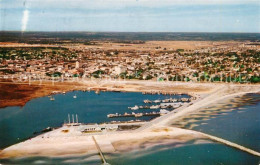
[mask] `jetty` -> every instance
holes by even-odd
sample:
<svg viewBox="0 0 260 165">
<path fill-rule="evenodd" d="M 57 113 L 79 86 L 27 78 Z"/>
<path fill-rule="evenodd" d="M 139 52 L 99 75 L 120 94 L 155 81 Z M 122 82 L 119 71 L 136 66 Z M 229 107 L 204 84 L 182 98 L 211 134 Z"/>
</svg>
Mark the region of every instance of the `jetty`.
<svg viewBox="0 0 260 165">
<path fill-rule="evenodd" d="M 229 141 L 221 138 L 217 137 L 207 134 L 200 132 L 198 132 L 202 135 L 209 138 L 210 139 L 214 141 L 219 142 L 228 146 L 238 149 L 251 154 L 256 156 L 260 157 L 260 153 L 251 149 L 245 147 L 235 143 Z"/>
<path fill-rule="evenodd" d="M 102 161 L 104 165 L 109 165 L 109 163 L 107 163 L 105 158 L 96 140 L 94 136 L 92 136 L 92 138 L 98 151 L 100 156 L 101 156 Z"/>
</svg>

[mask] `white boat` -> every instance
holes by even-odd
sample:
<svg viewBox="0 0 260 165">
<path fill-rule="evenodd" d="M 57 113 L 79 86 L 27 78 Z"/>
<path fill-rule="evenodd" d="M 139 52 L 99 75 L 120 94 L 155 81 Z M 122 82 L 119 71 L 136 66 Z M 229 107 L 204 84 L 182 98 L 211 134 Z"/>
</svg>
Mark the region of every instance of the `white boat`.
<svg viewBox="0 0 260 165">
<path fill-rule="evenodd" d="M 135 117 L 142 117 L 144 115 L 141 113 L 137 113 L 136 115 L 135 113 Z"/>
<path fill-rule="evenodd" d="M 50 97 L 50 100 L 53 101 L 56 99 L 54 97 Z"/>
<path fill-rule="evenodd" d="M 156 109 L 160 108 L 160 105 L 154 105 L 150 106 L 150 109 Z"/>
<path fill-rule="evenodd" d="M 143 101 L 145 102 L 143 103 L 151 103 L 153 102 L 147 99 Z"/>
<path fill-rule="evenodd" d="M 72 97 L 75 99 L 78 97 L 75 95 Z"/>
<path fill-rule="evenodd" d="M 160 100 L 154 100 L 154 103 L 160 103 L 162 101 Z"/>
<path fill-rule="evenodd" d="M 138 110 L 140 108 L 136 105 L 133 107 L 128 107 L 129 109 L 134 110 Z"/>
</svg>

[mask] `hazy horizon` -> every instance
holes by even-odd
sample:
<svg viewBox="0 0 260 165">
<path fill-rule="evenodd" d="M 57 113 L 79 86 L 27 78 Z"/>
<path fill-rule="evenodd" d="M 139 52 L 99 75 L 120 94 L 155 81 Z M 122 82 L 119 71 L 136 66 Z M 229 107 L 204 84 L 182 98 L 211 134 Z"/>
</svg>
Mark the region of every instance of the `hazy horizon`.
<svg viewBox="0 0 260 165">
<path fill-rule="evenodd" d="M 260 34 L 260 32 L 228 32 L 213 32 L 205 31 L 199 32 L 193 31 L 187 32 L 189 31 L 177 31 L 173 32 L 169 31 L 75 31 L 42 31 L 24 31 L 24 32 L 17 30 L 0 30 L 0 32 L 9 32 L 26 33 L 38 33 L 36 32 L 43 33 L 201 33 L 201 34 L 205 33 L 212 34 L 216 33 L 221 34 Z"/>
<path fill-rule="evenodd" d="M 0 24 L 0 31 L 47 31 L 60 32 L 64 31 L 97 32 L 211 32 L 260 33 L 260 3 L 256 0 L 214 0 L 210 1 L 204 0 L 170 0 L 161 1 L 157 0 L 127 0 L 123 1 L 117 0 L 97 0 L 93 1 L 89 0 L 61 0 L 57 1 L 49 0 L 27 0 L 23 1 L 17 0 L 12 0 L 6 1 L 0 0 L 1 19 Z"/>
</svg>

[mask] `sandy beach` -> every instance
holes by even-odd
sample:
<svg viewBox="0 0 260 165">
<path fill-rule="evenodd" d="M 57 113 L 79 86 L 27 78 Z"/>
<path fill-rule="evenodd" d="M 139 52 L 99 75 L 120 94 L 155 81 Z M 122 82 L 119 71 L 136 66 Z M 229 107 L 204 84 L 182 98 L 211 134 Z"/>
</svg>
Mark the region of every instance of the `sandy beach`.
<svg viewBox="0 0 260 165">
<path fill-rule="evenodd" d="M 43 156 L 56 157 L 63 156 L 84 155 L 88 154 L 99 153 L 98 152 L 92 139 L 94 135 L 101 148 L 103 153 L 112 153 L 130 151 L 130 150 L 147 148 L 152 147 L 158 145 L 163 145 L 175 143 L 184 143 L 191 140 L 204 137 L 194 131 L 177 128 L 167 127 L 160 127 L 151 129 L 141 132 L 136 133 L 130 132 L 117 132 L 105 134 L 83 134 L 80 132 L 78 132 L 76 128 L 69 128 L 63 127 L 48 133 L 46 133 L 18 144 L 9 147 L 3 150 L 0 154 L 0 158 L 24 157 L 31 156 Z M 65 129 L 69 129 L 70 134 L 69 135 L 63 132 L 61 132 Z"/>
</svg>

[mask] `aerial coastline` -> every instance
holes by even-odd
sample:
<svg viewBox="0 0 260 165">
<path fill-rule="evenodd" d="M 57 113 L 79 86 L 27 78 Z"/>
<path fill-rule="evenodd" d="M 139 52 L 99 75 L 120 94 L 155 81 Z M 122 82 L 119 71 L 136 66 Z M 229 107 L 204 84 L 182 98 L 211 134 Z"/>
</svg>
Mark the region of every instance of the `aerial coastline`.
<svg viewBox="0 0 260 165">
<path fill-rule="evenodd" d="M 147 143 L 147 147 L 152 147 L 153 145 L 177 143 L 183 143 L 193 139 L 199 139 L 197 138 L 217 140 L 210 136 L 194 131 L 182 129 L 174 127 L 169 127 L 170 123 L 176 118 L 180 117 L 186 114 L 194 111 L 204 106 L 225 98 L 248 93 L 259 92 L 259 85 L 254 85 L 250 86 L 246 85 L 232 85 L 234 86 L 223 84 L 225 85 L 220 85 L 212 89 L 207 92 L 203 91 L 204 95 L 185 107 L 180 107 L 183 109 L 173 115 L 169 114 L 153 120 L 151 122 L 145 123 L 139 129 L 131 131 L 115 132 L 109 132 L 105 134 L 101 133 L 91 133 L 83 134 L 79 132 L 77 126 L 64 126 L 60 128 L 28 140 L 24 142 L 11 146 L 3 150 L 0 154 L 2 158 L 33 156 L 56 156 L 77 155 L 98 153 L 90 137 L 95 136 L 101 146 L 103 152 L 112 153 L 116 151 L 127 151 L 137 149 L 145 143 Z M 63 140 L 68 141 L 69 138 L 71 143 L 64 145 Z M 234 89 L 239 92 L 234 93 L 229 93 Z M 60 150 L 61 147 L 70 148 L 65 150 Z M 259 156 L 259 152 L 251 151 Z M 69 133 L 64 133 L 64 130 L 68 130 Z M 132 142 L 133 138 L 138 138 Z M 88 146 L 88 150 L 86 150 L 86 146 Z M 130 91 L 134 90 L 132 87 Z M 220 139 L 219 142 L 223 142 Z"/>
<path fill-rule="evenodd" d="M 11 106 L 23 106 L 35 99 L 49 96 L 48 101 L 54 103 L 56 95 L 61 94 L 65 95 L 72 91 L 94 91 L 98 96 L 101 92 L 139 92 L 146 94 L 174 96 L 175 95 L 188 95 L 189 101 L 181 103 L 167 103 L 177 107 L 165 106 L 173 109 L 159 109 L 164 106 L 155 105 L 160 112 L 138 113 L 132 112 L 132 117 L 139 117 L 145 115 L 154 115 L 158 117 L 145 121 L 134 120 L 128 121 L 106 122 L 98 124 L 80 123 L 73 117 L 73 121 L 65 122 L 57 128 L 51 128 L 51 125 L 42 132 L 22 142 L 3 148 L 0 152 L 0 160 L 30 157 L 60 157 L 93 155 L 100 154 L 99 148 L 106 154 L 112 154 L 128 152 L 152 148 L 158 146 L 167 146 L 180 147 L 190 142 L 207 143 L 217 142 L 258 157 L 260 156 L 259 152 L 227 140 L 198 131 L 176 127 L 171 124 L 188 115 L 198 111 L 221 100 L 250 93 L 260 93 L 258 60 L 259 48 L 259 41 L 250 41 L 246 40 L 238 41 L 146 41 L 139 40 L 129 41 L 80 40 L 68 42 L 63 40 L 58 43 L 54 40 L 47 44 L 29 38 L 25 43 L 9 42 L 1 42 L 0 46 L 2 49 L 0 53 L 1 66 L 0 71 L 0 111 Z M 117 114 L 104 114 L 108 116 L 129 116 L 129 113 L 118 112 Z M 136 105 L 129 107 L 132 111 L 141 107 Z M 76 100 L 76 94 L 71 98 Z"/>
<path fill-rule="evenodd" d="M 12 0 L 8 1 L 0 0 L 0 165 L 17 164 L 53 164 L 62 165 L 66 164 L 113 165 L 255 165 L 260 163 L 260 28 L 259 15 L 260 3 L 256 0 L 124 0 L 60 0 L 56 1 L 30 0 Z"/>
</svg>

